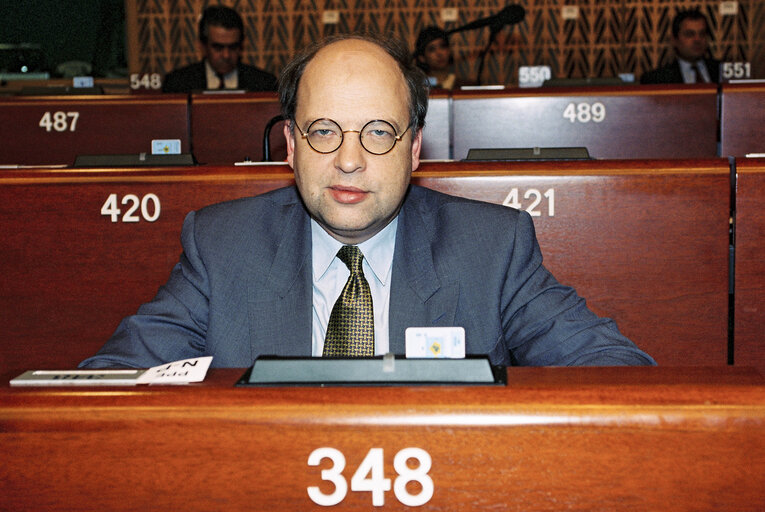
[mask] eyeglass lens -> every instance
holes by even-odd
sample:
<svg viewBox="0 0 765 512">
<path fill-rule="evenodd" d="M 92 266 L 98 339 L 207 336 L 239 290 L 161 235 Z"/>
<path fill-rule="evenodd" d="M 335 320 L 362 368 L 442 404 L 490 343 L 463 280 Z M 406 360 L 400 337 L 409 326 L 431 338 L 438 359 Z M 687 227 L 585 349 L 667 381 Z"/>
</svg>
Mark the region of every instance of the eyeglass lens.
<svg viewBox="0 0 765 512">
<path fill-rule="evenodd" d="M 370 153 L 379 155 L 389 152 L 394 146 L 397 141 L 396 129 L 388 122 L 383 120 L 373 120 L 364 125 L 359 134 L 362 147 Z M 343 129 L 334 121 L 329 119 L 318 119 L 310 124 L 305 135 L 308 142 L 313 149 L 321 153 L 330 153 L 338 149 L 342 143 L 344 135 Z M 348 130 L 344 133 L 352 132 L 357 130 Z"/>
</svg>

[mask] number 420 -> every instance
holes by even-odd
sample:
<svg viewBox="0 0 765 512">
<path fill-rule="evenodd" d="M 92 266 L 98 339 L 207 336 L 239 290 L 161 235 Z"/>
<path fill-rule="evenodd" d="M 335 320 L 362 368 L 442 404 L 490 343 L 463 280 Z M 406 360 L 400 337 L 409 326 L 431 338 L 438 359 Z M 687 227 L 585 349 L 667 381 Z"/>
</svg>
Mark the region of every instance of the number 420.
<svg viewBox="0 0 765 512">
<path fill-rule="evenodd" d="M 113 193 L 109 195 L 101 208 L 101 215 L 111 217 L 111 222 L 115 223 L 119 221 L 122 212 L 118 205 L 128 206 L 120 221 L 129 223 L 138 222 L 143 218 L 145 221 L 154 222 L 159 218 L 161 210 L 160 201 L 156 194 L 151 193 L 147 194 L 140 199 L 135 194 L 128 194 L 124 196 L 120 202 L 117 195 Z M 140 207 L 140 217 L 137 213 Z"/>
</svg>

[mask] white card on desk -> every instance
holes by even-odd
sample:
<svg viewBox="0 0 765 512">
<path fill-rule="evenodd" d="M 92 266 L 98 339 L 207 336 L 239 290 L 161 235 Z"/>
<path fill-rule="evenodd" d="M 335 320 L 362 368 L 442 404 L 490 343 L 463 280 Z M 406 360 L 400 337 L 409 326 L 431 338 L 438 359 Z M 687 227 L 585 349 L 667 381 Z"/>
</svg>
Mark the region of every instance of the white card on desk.
<svg viewBox="0 0 765 512">
<path fill-rule="evenodd" d="M 89 369 L 67 370 L 30 370 L 9 381 L 10 386 L 120 386 L 144 384 L 184 384 L 194 382 L 201 382 L 204 378 L 212 360 L 212 356 L 207 356 L 177 361 L 147 369 Z"/>
<path fill-rule="evenodd" d="M 406 358 L 453 358 L 460 359 L 465 358 L 465 332 L 463 327 L 408 327 L 406 331 Z"/>
<path fill-rule="evenodd" d="M 181 360 L 148 369 L 138 378 L 138 384 L 182 384 L 203 381 L 212 360 L 212 356 L 206 356 L 195 358 Z"/>
</svg>

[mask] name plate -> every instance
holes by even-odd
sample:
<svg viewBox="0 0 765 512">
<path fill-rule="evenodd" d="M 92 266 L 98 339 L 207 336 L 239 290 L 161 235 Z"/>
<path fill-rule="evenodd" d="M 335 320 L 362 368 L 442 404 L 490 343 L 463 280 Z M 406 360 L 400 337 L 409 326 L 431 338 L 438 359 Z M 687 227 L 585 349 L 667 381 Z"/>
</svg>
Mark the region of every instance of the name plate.
<svg viewBox="0 0 765 512">
<path fill-rule="evenodd" d="M 30 370 L 9 381 L 10 386 L 131 386 L 141 384 L 184 384 L 203 381 L 212 360 L 212 356 L 200 357 L 176 361 L 146 369 L 109 369 L 55 370 Z"/>
<path fill-rule="evenodd" d="M 262 357 L 256 360 L 254 364 L 237 382 L 237 386 L 323 386 L 362 385 L 506 385 L 506 368 L 491 365 L 486 356 L 470 357 L 463 359 L 407 359 L 389 354 L 383 357 L 338 359 L 316 358 L 288 358 Z"/>
</svg>

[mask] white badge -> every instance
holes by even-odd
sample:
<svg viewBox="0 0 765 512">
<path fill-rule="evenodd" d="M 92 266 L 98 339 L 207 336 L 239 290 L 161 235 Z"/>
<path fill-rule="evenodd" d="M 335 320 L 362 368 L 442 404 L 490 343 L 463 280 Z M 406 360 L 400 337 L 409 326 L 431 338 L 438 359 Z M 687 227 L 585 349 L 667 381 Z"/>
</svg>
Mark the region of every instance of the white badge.
<svg viewBox="0 0 765 512">
<path fill-rule="evenodd" d="M 406 331 L 406 358 L 447 358 L 460 359 L 465 358 L 465 332 L 463 327 L 408 327 Z"/>
<path fill-rule="evenodd" d="M 181 154 L 181 143 L 180 139 L 152 139 L 152 155 L 173 154 Z"/>
</svg>

